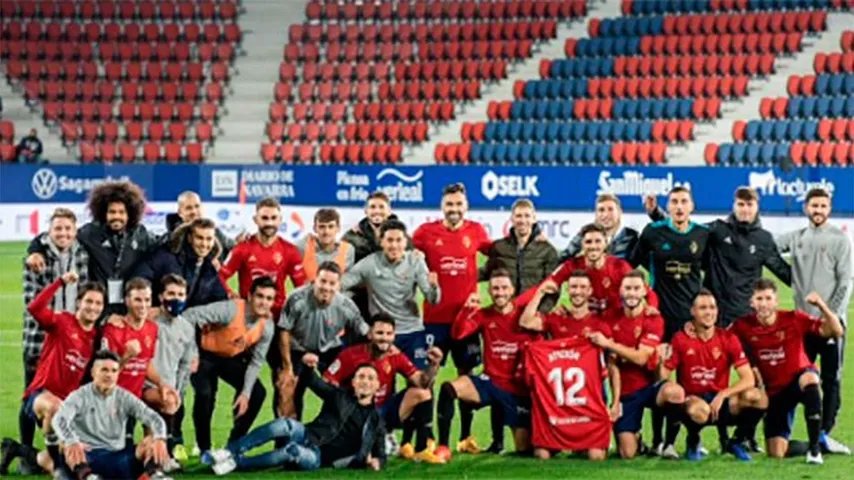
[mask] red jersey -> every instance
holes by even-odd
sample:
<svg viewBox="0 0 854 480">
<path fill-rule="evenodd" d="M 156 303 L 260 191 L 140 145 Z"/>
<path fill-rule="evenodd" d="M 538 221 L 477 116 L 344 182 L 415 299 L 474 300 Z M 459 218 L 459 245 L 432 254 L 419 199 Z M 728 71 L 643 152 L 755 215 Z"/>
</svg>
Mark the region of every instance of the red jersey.
<svg viewBox="0 0 854 480">
<path fill-rule="evenodd" d="M 419 371 L 412 363 L 407 356 L 393 347 L 394 351 L 386 354 L 379 358 L 373 358 L 370 344 L 361 344 L 345 348 L 323 374 L 324 379 L 328 382 L 337 386 L 342 386 L 355 372 L 359 365 L 369 363 L 375 366 L 378 372 L 378 378 L 380 386 L 375 395 L 375 405 L 379 408 L 388 400 L 388 396 L 393 390 L 395 376 L 398 372 L 407 379 L 413 376 Z"/>
<path fill-rule="evenodd" d="M 529 386 L 532 403 L 532 442 L 535 447 L 561 451 L 581 451 L 591 449 L 608 449 L 612 427 L 608 409 L 605 403 L 602 382 L 607 375 L 601 350 L 585 339 L 577 338 L 566 340 L 539 341 L 531 343 L 525 352 L 523 361 L 526 381 Z"/>
<path fill-rule="evenodd" d="M 727 388 L 730 382 L 730 368 L 738 368 L 749 363 L 745 355 L 741 344 L 736 336 L 730 332 L 716 328 L 711 339 L 704 341 L 694 334 L 683 331 L 676 332 L 671 341 L 672 351 L 671 357 L 665 362 L 665 367 L 670 370 L 676 370 L 678 383 L 682 386 L 688 395 L 700 395 L 708 393 L 717 393 Z"/>
<path fill-rule="evenodd" d="M 414 247 L 423 252 L 429 271 L 437 273 L 441 292 L 440 304 L 434 305 L 425 302 L 423 306 L 424 324 L 451 324 L 471 293 L 476 292 L 478 279 L 477 252 L 487 254 L 492 243 L 485 229 L 480 223 L 464 220 L 462 226 L 456 230 L 449 230 L 440 220 L 422 224 L 414 233 L 412 238 Z"/>
<path fill-rule="evenodd" d="M 548 278 L 552 280 L 559 286 L 564 282 L 568 281 L 572 273 L 577 270 L 584 270 L 590 278 L 593 292 L 589 301 L 591 310 L 597 313 L 602 313 L 609 309 L 620 306 L 622 302 L 620 292 L 620 285 L 626 274 L 633 270 L 631 265 L 623 259 L 606 255 L 603 267 L 598 269 L 588 266 L 586 258 L 582 256 L 570 258 L 557 268 Z M 647 287 L 647 303 L 654 307 L 658 308 L 658 298 L 651 288 Z"/>
<path fill-rule="evenodd" d="M 41 291 L 27 307 L 28 311 L 46 333 L 45 340 L 35 376 L 23 395 L 25 399 L 36 391 L 44 389 L 64 400 L 68 395 L 79 387 L 93 353 L 95 338 L 97 331 L 94 326 L 88 331 L 82 327 L 74 314 L 67 312 L 55 312 L 50 309 L 55 294 L 63 285 L 62 279 L 58 279 Z"/>
<path fill-rule="evenodd" d="M 459 313 L 451 328 L 451 335 L 453 339 L 458 340 L 472 335 L 479 332 L 483 338 L 484 354 L 484 371 L 495 385 L 505 391 L 517 396 L 528 395 L 522 379 L 518 378 L 517 373 L 522 348 L 531 342 L 539 339 L 539 335 L 519 328 L 519 320 L 523 310 L 515 305 L 513 311 L 507 314 L 502 314 L 492 307 L 480 309 L 463 308 Z"/>
<path fill-rule="evenodd" d="M 807 334 L 820 335 L 822 320 L 811 316 L 799 310 L 777 312 L 777 320 L 772 326 L 765 326 L 760 324 L 754 313 L 737 319 L 729 328 L 737 336 L 754 361 L 754 366 L 758 367 L 768 393 L 772 395 L 782 390 L 798 377 L 803 370 L 815 366 L 809 361 L 804 348 L 804 339 Z"/>
<path fill-rule="evenodd" d="M 616 315 L 609 318 L 610 324 L 614 342 L 637 350 L 641 345 L 654 348 L 659 345 L 664 334 L 664 321 L 660 315 L 648 316 L 642 314 L 636 317 L 627 317 L 622 310 Z M 617 355 L 617 365 L 620 371 L 621 389 L 621 395 L 626 396 L 644 388 L 656 381 L 656 374 L 645 366 L 640 366 Z"/>
<path fill-rule="evenodd" d="M 101 348 L 110 350 L 123 357 L 126 352 L 126 344 L 131 341 L 137 340 L 140 346 L 140 353 L 135 357 L 127 361 L 123 366 L 118 377 L 118 385 L 141 398 L 149 364 L 154 357 L 158 332 L 158 326 L 154 321 L 146 320 L 138 331 L 125 322 L 118 326 L 108 323 L 103 329 Z"/>
<path fill-rule="evenodd" d="M 585 337 L 594 332 L 599 332 L 610 338 L 612 334 L 610 326 L 600 319 L 598 315 L 591 313 L 580 319 L 560 313 L 548 313 L 546 314 L 541 314 L 543 321 L 543 332 L 548 335 L 551 339 L 560 339 L 580 337 Z"/>
<path fill-rule="evenodd" d="M 255 234 L 248 240 L 237 244 L 232 250 L 219 271 L 220 278 L 227 291 L 232 293 L 226 282 L 237 272 L 239 283 L 239 294 L 241 298 L 248 299 L 251 284 L 254 279 L 263 276 L 269 276 L 275 282 L 277 293 L 273 308 L 274 318 L 278 318 L 286 298 L 285 279 L 290 277 L 295 287 L 300 286 L 307 281 L 303 269 L 301 257 L 296 246 L 279 237 L 269 246 L 263 246 Z"/>
</svg>

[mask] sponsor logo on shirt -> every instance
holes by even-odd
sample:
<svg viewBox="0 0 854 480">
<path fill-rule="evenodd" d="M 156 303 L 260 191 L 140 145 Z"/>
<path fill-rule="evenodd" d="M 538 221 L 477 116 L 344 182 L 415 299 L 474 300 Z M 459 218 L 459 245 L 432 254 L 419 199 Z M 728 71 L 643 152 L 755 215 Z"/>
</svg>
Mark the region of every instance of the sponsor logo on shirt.
<svg viewBox="0 0 854 480">
<path fill-rule="evenodd" d="M 446 275 L 455 276 L 464 274 L 468 269 L 468 262 L 466 258 L 449 256 L 445 256 L 440 259 L 439 269 L 441 274 Z"/>
<path fill-rule="evenodd" d="M 690 376 L 693 382 L 698 383 L 702 385 L 706 385 L 713 382 L 716 377 L 716 367 L 708 368 L 701 366 L 693 366 L 690 371 Z"/>
<path fill-rule="evenodd" d="M 786 356 L 784 348 L 782 346 L 774 349 L 760 349 L 758 352 L 758 356 L 760 361 L 768 363 L 772 366 L 775 366 L 779 363 L 785 361 Z"/>
<path fill-rule="evenodd" d="M 69 370 L 73 372 L 77 370 L 82 370 L 86 368 L 88 361 L 78 350 L 74 349 L 69 349 L 65 354 L 64 360 L 67 365 Z"/>
<path fill-rule="evenodd" d="M 512 342 L 496 341 L 491 344 L 490 348 L 493 354 L 498 357 L 502 360 L 507 360 L 514 357 L 517 353 L 519 348 L 518 343 Z"/>
</svg>

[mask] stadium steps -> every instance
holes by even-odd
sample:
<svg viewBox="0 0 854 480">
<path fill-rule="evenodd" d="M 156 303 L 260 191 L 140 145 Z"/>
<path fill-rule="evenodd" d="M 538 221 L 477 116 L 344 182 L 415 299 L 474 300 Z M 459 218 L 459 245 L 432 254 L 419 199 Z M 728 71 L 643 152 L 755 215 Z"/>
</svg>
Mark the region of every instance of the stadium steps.
<svg viewBox="0 0 854 480">
<path fill-rule="evenodd" d="M 604 18 L 620 16 L 620 3 L 608 0 L 587 0 L 587 16 L 558 23 L 557 38 L 538 47 L 532 57 L 526 61 L 509 69 L 508 78 L 501 82 L 484 88 L 482 98 L 466 106 L 457 105 L 455 120 L 446 124 L 432 127 L 429 140 L 407 151 L 404 156 L 404 162 L 409 165 L 430 165 L 435 164 L 434 152 L 437 144 L 447 144 L 461 142 L 460 134 L 463 123 L 488 122 L 487 107 L 491 101 L 501 101 L 514 98 L 513 89 L 515 83 L 520 80 L 525 81 L 539 77 L 539 66 L 542 59 L 565 58 L 564 46 L 568 38 L 588 38 L 587 27 L 589 18 L 596 17 Z"/>
<path fill-rule="evenodd" d="M 287 41 L 287 33 L 289 24 L 305 21 L 305 1 L 260 0 L 243 0 L 242 5 L 245 10 L 240 19 L 243 32 L 243 50 L 247 53 L 236 61 L 236 67 L 241 73 L 233 78 L 230 86 L 233 91 L 228 100 L 228 113 L 218 123 L 222 132 L 217 138 L 215 149 L 206 161 L 210 163 L 258 163 L 257 146 L 264 137 L 264 123 L 258 120 L 267 118 L 271 92 L 277 79 L 282 53 L 282 47 Z"/>
<path fill-rule="evenodd" d="M 31 128 L 36 128 L 43 147 L 42 157 L 48 159 L 53 163 L 78 163 L 74 151 L 70 151 L 63 147 L 60 135 L 60 129 L 58 125 L 51 129 L 45 126 L 42 120 L 40 112 L 31 110 L 27 105 L 21 92 L 15 90 L 5 81 L 0 81 L 0 96 L 3 100 L 2 120 L 13 122 L 15 129 L 15 138 L 13 143 L 17 145 L 21 138 L 27 135 Z"/>
<path fill-rule="evenodd" d="M 765 79 L 757 77 L 750 80 L 748 87 L 749 94 L 739 100 L 727 101 L 722 106 L 722 117 L 714 122 L 698 124 L 695 128 L 695 140 L 685 145 L 670 145 L 667 151 L 668 164 L 675 166 L 692 166 L 705 165 L 704 150 L 708 143 L 732 142 L 732 124 L 737 120 L 749 120 L 758 118 L 760 102 L 765 97 L 788 97 L 786 87 L 789 76 L 795 74 L 805 75 L 813 72 L 813 60 L 817 52 L 840 52 L 839 39 L 844 31 L 851 28 L 852 12 L 828 12 L 827 29 L 819 35 L 806 36 L 802 42 L 802 49 L 797 55 L 786 57 L 778 56 L 775 61 L 775 74 Z"/>
</svg>

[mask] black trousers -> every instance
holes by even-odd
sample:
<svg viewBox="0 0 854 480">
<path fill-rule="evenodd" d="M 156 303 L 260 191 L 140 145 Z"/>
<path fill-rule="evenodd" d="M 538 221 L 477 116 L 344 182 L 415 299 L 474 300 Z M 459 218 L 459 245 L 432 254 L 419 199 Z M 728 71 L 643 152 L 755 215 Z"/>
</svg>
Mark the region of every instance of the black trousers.
<svg viewBox="0 0 854 480">
<path fill-rule="evenodd" d="M 203 452 L 211 449 L 211 424 L 216 403 L 216 396 L 219 378 L 223 380 L 235 389 L 235 400 L 243 389 L 244 376 L 251 355 L 247 354 L 229 358 L 220 357 L 204 351 L 200 351 L 199 366 L 197 372 L 190 378 L 195 391 L 195 399 L 193 407 L 193 419 L 196 432 L 196 439 L 198 447 Z M 229 436 L 229 443 L 248 433 L 265 400 L 266 392 L 260 381 L 256 380 L 252 388 L 248 409 L 242 416 L 234 420 L 234 424 Z"/>
<path fill-rule="evenodd" d="M 26 401 L 21 401 L 21 407 L 19 413 L 19 431 L 21 443 L 28 446 L 32 446 L 33 444 L 35 431 L 37 426 L 35 421 L 29 416 L 25 410 Z M 24 367 L 24 377 L 25 381 L 24 390 L 29 387 L 35 376 L 39 358 L 28 357 L 25 355 L 23 359 Z"/>
<path fill-rule="evenodd" d="M 822 396 L 822 431 L 829 433 L 835 425 L 838 412 L 841 406 L 841 381 L 843 373 L 844 350 L 845 336 L 835 339 L 827 339 L 809 335 L 805 341 L 805 348 L 809 359 L 813 362 L 820 357 L 821 366 L 820 373 Z"/>
</svg>

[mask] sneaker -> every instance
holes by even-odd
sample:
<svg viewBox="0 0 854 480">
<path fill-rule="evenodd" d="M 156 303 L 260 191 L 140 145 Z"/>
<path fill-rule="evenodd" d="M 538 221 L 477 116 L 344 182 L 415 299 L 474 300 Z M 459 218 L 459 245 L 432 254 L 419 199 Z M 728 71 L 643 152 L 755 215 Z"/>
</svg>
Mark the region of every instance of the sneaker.
<svg viewBox="0 0 854 480">
<path fill-rule="evenodd" d="M 188 462 L 189 456 L 186 448 L 183 444 L 178 444 L 173 448 L 172 453 L 173 458 L 182 464 Z"/>
<path fill-rule="evenodd" d="M 661 457 L 663 453 L 664 449 L 664 447 L 663 443 L 657 443 L 659 444 L 655 444 L 647 450 L 647 456 L 652 457 Z"/>
<path fill-rule="evenodd" d="M 168 473 L 178 472 L 183 468 L 180 462 L 173 458 L 171 458 L 165 462 L 162 468 L 163 472 Z"/>
<path fill-rule="evenodd" d="M 730 453 L 735 456 L 738 460 L 748 462 L 752 461 L 751 457 L 744 445 L 736 442 L 731 442 L 727 450 Z"/>
<path fill-rule="evenodd" d="M 458 453 L 478 454 L 482 451 L 477 444 L 476 440 L 472 435 L 463 440 L 458 443 L 456 449 Z"/>
<path fill-rule="evenodd" d="M 150 479 L 151 480 L 173 480 L 173 478 L 168 476 L 162 471 L 157 471 L 149 477 Z"/>
<path fill-rule="evenodd" d="M 686 452 L 686 459 L 690 461 L 701 461 L 704 457 L 699 447 L 695 447 L 693 448 L 689 448 Z"/>
<path fill-rule="evenodd" d="M 851 451 L 849 447 L 834 439 L 827 434 L 822 431 L 819 442 L 823 452 L 826 453 L 846 455 L 851 455 Z"/>
<path fill-rule="evenodd" d="M 663 448 L 660 455 L 663 458 L 673 460 L 679 460 L 680 456 L 676 449 L 674 445 L 670 444 Z"/>
<path fill-rule="evenodd" d="M 487 449 L 486 452 L 492 454 L 500 454 L 502 453 L 504 449 L 504 445 L 503 441 L 499 442 L 497 441 L 493 441 Z"/>
<path fill-rule="evenodd" d="M 212 469 L 216 476 L 220 476 L 225 475 L 233 471 L 237 468 L 237 464 L 233 458 L 228 458 L 226 461 L 217 463 L 214 465 Z"/>
<path fill-rule="evenodd" d="M 392 456 L 397 455 L 400 449 L 400 445 L 394 433 L 387 433 L 385 439 L 385 443 L 386 455 Z"/>
<path fill-rule="evenodd" d="M 434 439 L 433 438 L 429 438 L 426 443 L 427 443 L 427 450 L 434 452 L 436 449 L 436 443 Z"/>
<path fill-rule="evenodd" d="M 412 460 L 416 454 L 414 447 L 411 443 L 406 443 L 400 447 L 398 454 L 401 458 L 408 460 Z"/>
<path fill-rule="evenodd" d="M 211 450 L 207 450 L 207 451 L 202 452 L 200 456 L 199 455 L 199 460 L 202 465 L 211 466 L 212 466 L 216 463 L 214 459 L 211 455 Z"/>
<path fill-rule="evenodd" d="M 751 453 L 757 453 L 761 454 L 764 453 L 764 450 L 759 443 L 755 438 L 751 438 L 745 442 L 747 450 Z"/>
<path fill-rule="evenodd" d="M 709 451 L 703 446 L 702 442 L 699 442 L 697 448 L 698 452 L 704 457 L 709 455 Z"/>
<path fill-rule="evenodd" d="M 233 457 L 232 453 L 227 449 L 213 449 L 207 452 L 210 456 L 214 463 L 219 463 L 227 461 Z"/>
<path fill-rule="evenodd" d="M 434 452 L 435 456 L 441 459 L 446 463 L 451 460 L 452 456 L 450 449 L 445 445 L 441 445 L 436 447 Z M 424 451 L 430 451 L 429 447 Z"/>
<path fill-rule="evenodd" d="M 38 450 L 37 450 L 31 446 L 25 445 L 20 445 L 20 456 L 17 468 L 17 472 L 22 475 L 40 475 L 45 473 L 44 471 L 38 463 Z"/>
<path fill-rule="evenodd" d="M 808 452 L 806 456 L 806 460 L 807 464 L 822 465 L 823 463 L 823 458 L 820 451 L 816 453 Z"/>
<path fill-rule="evenodd" d="M 434 452 L 428 449 L 426 449 L 421 452 L 416 453 L 413 457 L 414 461 L 419 463 L 436 464 L 440 465 L 446 463 L 450 458 L 450 451 L 445 447 L 440 447 Z M 448 458 L 447 460 L 440 455 L 443 448 L 447 452 Z"/>
<path fill-rule="evenodd" d="M 194 445 L 193 449 L 191 451 L 190 456 L 194 458 L 197 458 L 201 456 L 201 452 L 198 446 L 199 445 Z"/>
<path fill-rule="evenodd" d="M 20 444 L 16 441 L 10 438 L 4 438 L 0 447 L 0 475 L 8 475 L 9 471 L 9 467 L 14 460 L 21 455 L 20 448 Z"/>
</svg>

